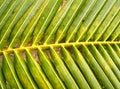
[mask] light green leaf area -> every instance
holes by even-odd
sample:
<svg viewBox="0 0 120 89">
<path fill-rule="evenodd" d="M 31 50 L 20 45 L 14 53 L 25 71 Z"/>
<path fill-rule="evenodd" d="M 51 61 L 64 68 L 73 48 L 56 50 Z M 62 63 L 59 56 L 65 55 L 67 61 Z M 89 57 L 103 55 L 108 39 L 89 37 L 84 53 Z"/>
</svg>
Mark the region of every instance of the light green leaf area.
<svg viewBox="0 0 120 89">
<path fill-rule="evenodd" d="M 0 89 L 120 89 L 120 0 L 0 0 Z"/>
</svg>

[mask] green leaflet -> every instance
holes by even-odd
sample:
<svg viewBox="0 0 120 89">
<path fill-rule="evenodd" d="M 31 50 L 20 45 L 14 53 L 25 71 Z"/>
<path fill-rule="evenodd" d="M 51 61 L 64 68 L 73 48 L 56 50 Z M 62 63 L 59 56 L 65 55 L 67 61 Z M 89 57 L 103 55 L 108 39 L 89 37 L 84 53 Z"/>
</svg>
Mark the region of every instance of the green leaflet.
<svg viewBox="0 0 120 89">
<path fill-rule="evenodd" d="M 20 27 L 18 26 L 17 28 L 13 29 L 13 30 L 10 37 L 10 43 L 9 48 L 13 47 L 16 42 L 20 37 L 26 26 L 35 14 L 38 9 L 41 5 L 43 1 L 44 0 L 36 0 L 38 1 L 34 2 L 36 4 L 32 6 L 34 7 L 30 6 L 32 7 L 30 11 L 28 11 L 28 14 L 24 17 L 22 18 L 27 18 L 23 21 L 20 22 L 23 24 L 18 23 L 18 25 L 20 25 Z M 18 30 L 18 28 L 19 28 L 19 29 Z M 17 30 L 16 31 L 16 29 L 17 29 Z"/>
<path fill-rule="evenodd" d="M 67 87 L 67 88 L 72 89 L 78 89 L 78 87 L 75 82 L 71 75 L 68 71 L 64 65 L 62 61 L 53 48 L 51 47 L 50 49 L 50 53 L 54 64 L 56 69 L 58 72 L 60 76 L 64 82 Z"/>
<path fill-rule="evenodd" d="M 117 15 L 119 12 L 119 8 L 120 8 L 118 4 L 119 2 L 120 4 L 120 1 L 118 1 L 120 0 L 116 1 L 114 5 L 112 7 L 110 11 L 105 19 L 100 25 L 100 26 L 93 36 L 94 36 L 95 41 L 96 40 L 100 40 L 101 39 L 103 34 L 106 30 L 111 24 L 111 23 Z M 111 34 L 112 37 L 114 35 L 115 38 L 117 35 L 115 37 L 114 31 L 113 34 Z M 115 33 L 117 30 L 116 28 Z M 119 33 L 120 32 L 116 33 L 119 34 Z M 116 39 L 111 39 L 114 40 Z M 112 29 L 111 31 L 113 31 Z M 118 14 L 118 16 L 119 16 L 119 15 Z M 115 23 L 115 25 L 116 25 L 116 24 Z M 109 27 L 109 29 L 110 29 L 110 28 Z M 114 27 L 114 29 L 115 29 L 115 28 Z M 111 32 L 110 31 L 110 33 L 111 33 Z"/>
<path fill-rule="evenodd" d="M 32 77 L 29 71 L 28 70 L 28 69 L 25 62 L 23 58 L 21 57 L 20 56 L 16 51 L 14 51 L 15 55 L 15 59 L 14 63 L 15 69 L 19 78 L 19 79 L 21 82 L 24 88 L 29 89 L 38 89 L 37 86 L 32 78 Z"/>
<path fill-rule="evenodd" d="M 34 29 L 37 24 L 38 20 L 39 22 L 40 16 L 41 16 L 43 12 L 45 7 L 47 6 L 48 2 L 49 1 L 45 0 L 42 5 L 43 6 L 40 6 L 36 13 L 30 22 L 27 26 L 23 33 L 21 37 L 21 46 L 25 46 L 30 40 L 32 37 L 31 37 L 33 33 Z"/>
<path fill-rule="evenodd" d="M 0 29 L 1 31 L 3 27 L 8 19 L 9 19 L 10 15 L 12 15 L 14 12 L 15 7 L 17 6 L 20 1 L 20 0 L 19 1 L 15 0 L 13 1 L 12 1 L 8 4 L 7 8 L 8 7 L 0 17 L 0 26 L 1 24 Z"/>
<path fill-rule="evenodd" d="M 113 73 L 113 71 L 116 72 L 116 74 L 118 73 L 119 74 L 120 72 L 116 67 L 114 64 L 112 64 L 113 63 L 111 59 L 105 50 L 102 45 L 100 45 L 98 46 L 98 49 L 100 49 L 100 51 L 103 57 L 104 57 L 104 60 L 106 60 L 109 66 L 109 67 L 107 67 L 107 70 L 105 70 L 107 74 L 107 76 L 109 76 L 109 78 L 115 87 L 116 89 L 120 87 L 119 80 L 118 79 L 119 79 L 119 75 L 117 75 L 118 79 L 116 78 L 116 76 L 114 76 L 115 74 Z M 113 81 L 113 78 L 114 78 L 114 81 Z M 108 66 L 106 65 L 106 66 Z M 111 70 L 111 69 L 113 69 Z M 112 71 L 112 70 L 114 70 Z"/>
<path fill-rule="evenodd" d="M 120 59 L 118 55 L 117 56 L 116 51 L 118 51 L 118 49 L 117 45 L 110 45 L 108 44 L 106 48 L 107 48 L 107 52 L 108 52 L 112 59 L 111 62 L 113 60 L 116 65 L 120 71 Z"/>
<path fill-rule="evenodd" d="M 5 80 L 1 67 L 0 68 L 0 88 L 3 89 L 7 89 L 6 86 Z"/>
<path fill-rule="evenodd" d="M 49 0 L 49 2 L 45 9 L 44 10 L 44 11 L 41 16 L 40 21 L 39 19 L 38 23 L 36 27 L 33 36 L 34 34 L 33 41 L 32 45 L 35 45 L 39 43 L 39 42 L 42 38 L 44 34 L 44 32 L 50 23 L 53 17 L 57 11 L 59 7 L 62 2 L 62 0 L 51 0 L 53 1 Z M 68 0 L 69 2 L 72 0 Z"/>
<path fill-rule="evenodd" d="M 29 51 L 30 50 L 26 50 L 26 54 L 27 58 L 26 57 L 27 61 L 27 66 L 29 69 L 31 73 L 39 88 L 44 89 L 52 89 L 51 85 L 50 84 L 43 73 L 42 70 L 33 57 Z"/>
<path fill-rule="evenodd" d="M 49 41 L 51 41 L 55 38 L 53 38 L 55 34 L 55 33 L 57 30 L 63 32 L 61 30 L 64 28 L 60 28 L 60 30 L 58 30 L 58 27 L 62 25 L 65 27 L 67 21 L 68 25 L 70 22 L 69 23 L 69 19 L 72 19 L 73 20 L 76 15 L 76 14 L 79 9 L 81 5 L 81 2 L 83 1 L 79 0 L 74 0 L 73 2 L 70 0 L 68 1 L 70 2 L 66 3 L 67 4 L 63 6 L 65 7 L 61 8 L 63 9 L 57 12 L 59 13 L 56 13 L 56 15 L 53 19 L 51 23 L 47 29 L 45 33 L 44 40 L 43 39 L 45 45 L 46 44 L 51 42 Z M 66 26 L 68 27 L 70 26 Z M 59 37 L 58 35 L 57 37 Z"/>
<path fill-rule="evenodd" d="M 69 88 L 72 89 L 120 89 L 120 0 L 0 0 L 0 88 L 5 89 L 24 89 L 65 89 Z"/>
<path fill-rule="evenodd" d="M 0 17 L 2 15 L 5 9 L 7 9 L 8 4 L 12 1 L 10 0 L 1 0 L 0 3 Z"/>
<path fill-rule="evenodd" d="M 95 22 L 91 22 L 93 23 L 89 26 L 87 31 L 84 37 L 86 38 L 83 38 L 85 41 L 92 40 L 91 36 L 95 33 L 93 32 L 96 32 L 98 27 L 99 27 L 103 20 L 105 19 L 106 15 L 108 15 L 109 10 L 110 11 L 114 4 L 116 0 L 109 0 L 108 2 L 104 1 L 104 4 L 102 1 L 102 0 L 100 1 L 102 2 L 104 6 L 101 7 L 98 13 L 100 15 L 96 16 L 96 17 L 94 21 Z M 93 31 L 93 29 L 94 29 L 94 30 Z M 92 32 L 92 33 L 91 34 L 91 32 Z M 91 38 L 91 39 L 90 40 L 90 38 Z"/>
<path fill-rule="evenodd" d="M 87 82 L 84 78 L 78 67 L 77 67 L 75 63 L 70 55 L 64 47 L 61 48 L 61 53 L 63 54 L 64 58 L 63 59 L 67 65 L 69 69 L 77 84 L 81 89 L 90 89 L 90 88 Z"/>
<path fill-rule="evenodd" d="M 15 71 L 12 60 L 10 58 L 8 55 L 8 53 L 7 55 L 4 51 L 3 56 L 4 54 L 4 59 L 2 65 L 3 72 L 5 76 L 6 80 L 7 80 L 11 87 L 12 88 L 22 89 L 22 87 L 15 72 Z"/>
<path fill-rule="evenodd" d="M 25 3 L 24 1 L 22 2 L 21 0 L 21 2 L 17 8 L 15 8 L 15 11 L 13 15 L 12 14 L 10 18 L 9 16 L 9 21 L 8 19 L 5 25 L 0 32 L 0 50 L 2 48 L 7 41 L 7 39 L 8 39 L 13 27 L 14 27 L 14 26 L 18 21 L 20 17 L 21 19 L 21 17 L 26 10 L 27 8 L 28 10 L 28 7 L 32 4 L 33 0 L 25 0 Z M 18 2 L 20 0 L 16 1 Z M 22 3 L 22 7 L 21 5 Z M 6 29 L 7 27 L 7 31 Z M 12 21 L 12 22 L 11 23 L 11 21 Z"/>
<path fill-rule="evenodd" d="M 81 0 L 77 1 L 74 1 L 71 7 L 63 20 L 63 21 L 57 31 L 55 35 L 55 43 L 56 43 L 62 40 L 65 36 L 68 29 L 71 24 L 72 27 L 72 22 L 74 19 L 79 20 L 77 17 L 79 14 L 80 13 L 81 14 L 81 10 L 83 13 L 82 14 L 84 14 L 84 13 L 81 9 L 83 9 L 83 7 L 87 4 L 90 6 L 91 1 L 90 3 L 87 3 Z M 78 23 L 74 24 L 74 25 L 78 25 L 76 24 Z M 87 5 L 86 8 L 88 9 Z M 75 6 L 78 5 L 78 7 Z M 86 10 L 85 10 L 86 12 L 88 11 Z"/>
<path fill-rule="evenodd" d="M 38 49 L 38 55 L 40 59 L 40 64 L 48 79 L 51 83 L 51 86 L 52 84 L 53 88 L 58 89 L 65 89 L 65 87 L 60 79 L 54 69 L 50 61 L 49 60 L 42 51 L 41 49 Z"/>
<path fill-rule="evenodd" d="M 95 77 L 90 68 L 86 62 L 83 56 L 75 46 L 74 45 L 72 49 L 74 53 L 74 58 L 76 62 L 80 68 L 85 77 L 91 88 L 94 88 L 101 89 L 101 88 L 98 82 Z"/>
<path fill-rule="evenodd" d="M 95 46 L 90 47 L 89 51 L 90 50 L 92 50 L 92 52 L 95 52 L 95 53 L 94 53 L 96 57 L 98 57 L 95 59 L 99 62 L 97 63 L 94 58 L 88 50 L 88 48 L 85 46 L 84 45 L 85 50 L 82 51 L 84 51 L 83 54 L 87 61 L 89 65 L 93 71 L 100 82 L 101 82 L 102 86 L 103 86 L 107 89 L 112 89 L 113 87 L 109 80 L 106 76 L 104 72 L 104 70 L 103 72 L 99 65 L 100 64 L 101 65 L 103 66 L 104 62 L 105 61 L 100 60 L 103 59 L 98 55 L 100 54 L 96 54 L 97 52 L 94 51 L 96 51 L 94 47 Z M 94 50 L 91 49 L 94 48 Z M 98 56 L 96 56 L 96 55 L 97 55 Z M 105 68 L 105 67 L 104 66 L 104 68 Z M 97 70 L 96 71 L 96 69 L 97 69 Z M 99 64 L 98 64 L 98 63 L 99 63 Z"/>
</svg>

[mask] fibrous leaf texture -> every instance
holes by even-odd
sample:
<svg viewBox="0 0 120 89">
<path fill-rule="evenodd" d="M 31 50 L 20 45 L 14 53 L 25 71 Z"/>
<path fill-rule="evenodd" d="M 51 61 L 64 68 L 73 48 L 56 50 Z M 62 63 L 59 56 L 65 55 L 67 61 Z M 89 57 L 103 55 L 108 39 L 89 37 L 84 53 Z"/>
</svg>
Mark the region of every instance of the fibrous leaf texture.
<svg viewBox="0 0 120 89">
<path fill-rule="evenodd" d="M 0 88 L 3 89 L 120 89 L 120 0 L 0 0 Z"/>
</svg>

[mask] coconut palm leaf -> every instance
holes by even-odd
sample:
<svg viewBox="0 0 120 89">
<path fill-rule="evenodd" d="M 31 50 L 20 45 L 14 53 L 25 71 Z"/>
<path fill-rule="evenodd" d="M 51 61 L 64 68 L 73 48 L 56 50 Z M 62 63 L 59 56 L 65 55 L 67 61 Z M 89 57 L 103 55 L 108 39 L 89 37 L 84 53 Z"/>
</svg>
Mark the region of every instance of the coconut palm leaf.
<svg viewBox="0 0 120 89">
<path fill-rule="evenodd" d="M 120 0 L 0 0 L 0 88 L 3 89 L 64 89 L 110 89 L 120 89 Z"/>
</svg>

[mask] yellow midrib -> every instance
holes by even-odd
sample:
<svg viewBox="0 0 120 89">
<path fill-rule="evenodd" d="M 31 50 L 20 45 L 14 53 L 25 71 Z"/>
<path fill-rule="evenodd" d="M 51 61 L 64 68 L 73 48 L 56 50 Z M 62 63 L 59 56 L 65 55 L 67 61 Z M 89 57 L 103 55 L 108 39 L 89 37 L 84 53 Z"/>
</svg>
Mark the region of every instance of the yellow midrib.
<svg viewBox="0 0 120 89">
<path fill-rule="evenodd" d="M 74 46 L 87 45 L 94 44 L 92 45 L 103 44 L 120 44 L 120 41 L 98 41 L 94 42 L 90 41 L 92 42 L 77 42 L 63 43 L 59 43 L 51 44 L 37 45 L 29 46 L 25 47 L 13 48 L 6 49 L 0 50 L 0 54 L 2 54 L 4 52 L 13 52 L 13 50 L 21 51 L 27 49 L 35 49 L 39 48 L 46 49 L 52 46 L 53 47 L 58 47 L 62 46 L 67 47 L 74 45 Z"/>
</svg>

